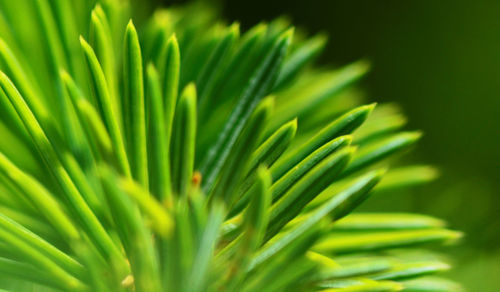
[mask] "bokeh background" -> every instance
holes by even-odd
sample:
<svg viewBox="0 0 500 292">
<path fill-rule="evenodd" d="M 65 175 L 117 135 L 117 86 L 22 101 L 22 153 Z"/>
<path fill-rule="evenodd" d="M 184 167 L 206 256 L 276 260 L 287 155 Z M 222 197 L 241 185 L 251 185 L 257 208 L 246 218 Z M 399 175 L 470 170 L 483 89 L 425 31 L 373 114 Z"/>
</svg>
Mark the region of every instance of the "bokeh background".
<svg viewBox="0 0 500 292">
<path fill-rule="evenodd" d="M 435 182 L 389 202 L 392 209 L 427 213 L 446 219 L 454 229 L 463 230 L 466 234 L 461 246 L 450 249 L 455 259 L 455 267 L 450 276 L 465 284 L 469 291 L 500 292 L 500 0 L 468 0 L 389 0 L 377 1 L 355 0 L 313 0 L 303 1 L 281 0 L 216 0 L 213 5 L 219 5 L 227 21 L 239 21 L 244 29 L 262 21 L 285 15 L 291 18 L 293 23 L 311 33 L 326 32 L 331 39 L 320 61 L 320 65 L 344 65 L 361 58 L 371 60 L 373 70 L 360 84 L 368 94 L 370 101 L 399 103 L 409 118 L 408 128 L 424 130 L 425 135 L 412 158 L 435 165 L 441 170 L 442 176 Z M 173 1 L 158 1 L 168 5 Z"/>
</svg>

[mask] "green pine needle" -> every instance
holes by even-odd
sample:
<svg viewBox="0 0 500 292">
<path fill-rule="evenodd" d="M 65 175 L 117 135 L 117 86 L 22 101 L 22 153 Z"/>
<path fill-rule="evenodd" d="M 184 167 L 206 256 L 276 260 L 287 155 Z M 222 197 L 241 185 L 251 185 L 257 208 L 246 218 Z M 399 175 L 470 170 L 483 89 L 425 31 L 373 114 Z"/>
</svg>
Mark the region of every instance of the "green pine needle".
<svg viewBox="0 0 500 292">
<path fill-rule="evenodd" d="M 20 0 L 0 2 L 0 133 L 0 205 L 0 291 L 143 291 L 461 291 L 460 285 L 434 275 L 451 268 L 444 259 L 430 250 L 429 244 L 453 244 L 462 233 L 447 229 L 444 221 L 420 214 L 380 212 L 356 213 L 356 208 L 370 197 L 432 181 L 438 172 L 429 165 L 393 165 L 397 157 L 412 147 L 422 135 L 417 131 L 401 131 L 407 121 L 396 105 L 363 105 L 352 86 L 369 70 L 365 60 L 335 69 L 317 69 L 312 65 L 326 44 L 326 37 L 298 35 L 285 19 L 262 23 L 243 33 L 237 23 L 227 26 L 218 21 L 217 13 L 203 3 L 158 10 L 145 19 L 135 14 L 137 1 L 97 0 Z"/>
</svg>

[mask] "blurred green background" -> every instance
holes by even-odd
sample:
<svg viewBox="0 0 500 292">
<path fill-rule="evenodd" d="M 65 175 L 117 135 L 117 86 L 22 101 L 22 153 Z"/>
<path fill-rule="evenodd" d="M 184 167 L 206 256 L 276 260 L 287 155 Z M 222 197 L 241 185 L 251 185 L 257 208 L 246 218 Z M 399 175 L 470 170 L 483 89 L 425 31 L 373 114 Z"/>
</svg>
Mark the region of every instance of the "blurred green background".
<svg viewBox="0 0 500 292">
<path fill-rule="evenodd" d="M 409 119 L 408 129 L 423 129 L 425 135 L 414 155 L 416 160 L 436 165 L 443 173 L 438 181 L 388 203 L 392 209 L 423 212 L 446 219 L 454 229 L 462 230 L 467 234 L 461 246 L 452 248 L 455 267 L 450 276 L 464 283 L 469 291 L 500 291 L 500 136 L 500 1 L 435 0 L 379 1 L 354 0 L 348 1 L 320 0 L 297 1 L 283 0 L 265 0 L 237 1 L 224 0 L 218 1 L 225 18 L 231 21 L 238 20 L 244 29 L 262 20 L 270 20 L 278 16 L 288 15 L 295 24 L 311 33 L 326 32 L 331 38 L 319 64 L 343 65 L 364 57 L 372 62 L 372 71 L 362 82 L 361 86 L 368 94 L 370 101 L 385 102 L 393 101 L 401 104 Z"/>
</svg>

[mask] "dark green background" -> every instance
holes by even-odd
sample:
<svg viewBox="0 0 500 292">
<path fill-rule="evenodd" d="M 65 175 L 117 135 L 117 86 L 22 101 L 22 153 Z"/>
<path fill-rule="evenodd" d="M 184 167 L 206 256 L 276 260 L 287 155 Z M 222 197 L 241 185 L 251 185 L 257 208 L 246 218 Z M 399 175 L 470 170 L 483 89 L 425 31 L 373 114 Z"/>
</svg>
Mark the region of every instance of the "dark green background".
<svg viewBox="0 0 500 292">
<path fill-rule="evenodd" d="M 443 174 L 438 181 L 404 198 L 411 202 L 409 210 L 432 214 L 448 220 L 452 228 L 462 230 L 466 233 L 462 246 L 453 249 L 456 269 L 450 275 L 465 283 L 470 291 L 500 291 L 500 129 L 500 1 L 446 0 L 379 1 L 357 0 L 346 1 L 322 0 L 295 1 L 277 0 L 262 0 L 244 1 L 226 0 L 219 3 L 227 20 L 240 20 L 243 27 L 248 27 L 262 20 L 270 20 L 278 16 L 289 15 L 294 23 L 312 33 L 326 31 L 330 37 L 329 45 L 320 62 L 326 64 L 342 65 L 361 58 L 368 58 L 373 64 L 372 72 L 361 83 L 372 100 L 380 102 L 395 101 L 402 105 L 410 120 L 408 128 L 424 130 L 425 135 L 416 151 L 418 160 L 437 165 Z"/>
</svg>

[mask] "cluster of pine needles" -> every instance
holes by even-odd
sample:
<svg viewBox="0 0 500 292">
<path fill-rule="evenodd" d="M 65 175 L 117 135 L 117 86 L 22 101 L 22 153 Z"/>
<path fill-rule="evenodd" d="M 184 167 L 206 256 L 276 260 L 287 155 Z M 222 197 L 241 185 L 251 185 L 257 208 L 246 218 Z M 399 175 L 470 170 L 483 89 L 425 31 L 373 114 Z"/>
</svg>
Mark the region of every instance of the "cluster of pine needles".
<svg viewBox="0 0 500 292">
<path fill-rule="evenodd" d="M 387 192 L 427 182 L 437 175 L 433 168 L 423 165 L 402 165 L 392 157 L 411 147 L 421 136 L 419 132 L 404 132 L 405 118 L 394 105 L 361 105 L 362 93 L 352 86 L 369 68 L 363 60 L 334 70 L 310 66 L 326 44 L 324 35 L 309 37 L 282 19 L 257 25 L 243 34 L 237 24 L 225 25 L 208 6 L 199 4 L 157 10 L 152 16 L 133 25 L 134 5 L 121 0 L 5 0 L 0 6 L 0 291 L 142 291 L 459 291 L 459 285 L 434 275 L 449 268 L 445 258 L 421 245 L 449 243 L 460 237 L 460 233 L 447 229 L 441 220 L 418 214 L 351 212 L 369 196 L 383 196 Z"/>
</svg>

